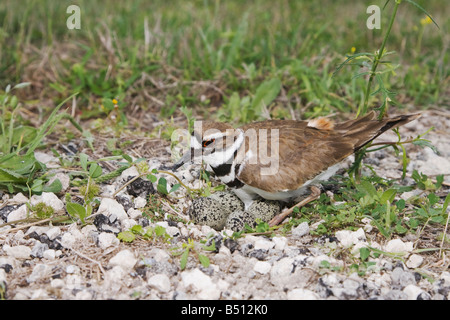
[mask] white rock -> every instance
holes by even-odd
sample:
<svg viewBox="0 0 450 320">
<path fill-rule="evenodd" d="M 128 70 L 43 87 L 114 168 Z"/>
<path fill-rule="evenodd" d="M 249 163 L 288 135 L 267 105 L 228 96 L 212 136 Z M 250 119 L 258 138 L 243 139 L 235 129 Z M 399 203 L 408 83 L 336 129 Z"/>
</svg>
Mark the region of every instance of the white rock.
<svg viewBox="0 0 450 320">
<path fill-rule="evenodd" d="M 261 237 L 257 237 L 259 238 L 254 242 L 254 249 L 257 250 L 267 250 L 272 249 L 275 245 L 275 243 L 271 241 Z"/>
<path fill-rule="evenodd" d="M 10 222 L 27 218 L 27 208 L 25 204 L 15 210 L 9 213 L 7 217 L 7 222 Z"/>
<path fill-rule="evenodd" d="M 33 269 L 31 275 L 27 278 L 27 282 L 31 283 L 41 279 L 44 279 L 51 276 L 52 272 L 52 266 L 51 266 L 47 264 L 37 264 Z"/>
<path fill-rule="evenodd" d="M 16 204 L 26 204 L 24 203 L 28 202 L 28 198 L 21 193 L 19 193 L 15 195 L 14 196 L 10 201 L 9 203 Z"/>
<path fill-rule="evenodd" d="M 172 226 L 168 226 L 166 229 L 166 233 L 172 237 L 176 237 L 180 235 L 181 234 L 179 229 L 176 227 Z"/>
<path fill-rule="evenodd" d="M 98 245 L 101 249 L 105 249 L 111 246 L 114 246 L 119 245 L 120 241 L 117 238 L 113 233 L 103 232 L 98 235 Z"/>
<path fill-rule="evenodd" d="M 413 243 L 411 242 L 404 242 L 400 239 L 393 239 L 388 242 L 384 247 L 384 251 L 394 253 L 400 253 L 409 252 L 413 250 Z"/>
<path fill-rule="evenodd" d="M 33 206 L 40 202 L 42 202 L 49 206 L 53 208 L 56 213 L 64 208 L 64 204 L 54 193 L 48 192 L 44 192 L 39 196 L 35 195 L 31 197 L 30 202 Z"/>
<path fill-rule="evenodd" d="M 421 256 L 416 254 L 412 254 L 408 259 L 406 263 L 406 265 L 407 267 L 412 269 L 417 268 L 423 263 L 424 258 Z"/>
<path fill-rule="evenodd" d="M 126 218 L 128 219 L 123 219 L 121 222 L 122 230 L 128 230 L 133 227 L 133 226 L 137 224 L 137 222 L 133 219 Z"/>
<path fill-rule="evenodd" d="M 347 247 L 354 245 L 359 242 L 364 241 L 366 240 L 365 231 L 361 228 L 360 227 L 357 231 L 343 230 L 337 231 L 335 234 L 336 237 L 342 245 L 342 246 Z"/>
<path fill-rule="evenodd" d="M 130 250 L 126 249 L 117 253 L 114 257 L 109 260 L 109 265 L 114 267 L 115 266 L 119 266 L 126 270 L 133 268 L 137 261 L 137 260 L 134 255 Z"/>
<path fill-rule="evenodd" d="M 403 292 L 407 294 L 408 298 L 408 300 L 417 300 L 417 298 L 423 291 L 422 289 L 412 284 L 408 284 L 403 290 Z"/>
<path fill-rule="evenodd" d="M 65 270 L 67 274 L 79 274 L 80 272 L 80 268 L 76 265 L 74 265 L 70 264 L 72 265 L 67 265 Z"/>
<path fill-rule="evenodd" d="M 83 290 L 78 292 L 77 293 L 75 297 L 76 300 L 92 300 L 92 294 L 87 290 Z"/>
<path fill-rule="evenodd" d="M 50 228 L 46 226 L 32 226 L 26 231 L 26 235 L 28 235 L 34 232 L 35 232 L 39 235 L 41 235 L 47 232 Z"/>
<path fill-rule="evenodd" d="M 61 245 L 65 248 L 72 248 L 76 242 L 76 238 L 69 232 L 65 232 L 62 236 L 60 241 Z"/>
<path fill-rule="evenodd" d="M 257 261 L 254 266 L 253 270 L 261 274 L 265 274 L 269 273 L 271 269 L 271 265 L 269 262 L 263 261 Z"/>
<path fill-rule="evenodd" d="M 182 282 L 186 289 L 190 289 L 197 293 L 197 297 L 200 299 L 204 299 L 215 300 L 219 299 L 221 294 L 220 290 L 218 289 L 216 283 L 214 283 L 210 277 L 197 268 L 182 272 L 181 274 Z"/>
<path fill-rule="evenodd" d="M 280 236 L 276 236 L 272 238 L 273 243 L 275 244 L 274 249 L 283 251 L 285 248 L 288 242 L 287 238 L 285 237 Z"/>
<path fill-rule="evenodd" d="M 50 286 L 53 288 L 58 289 L 62 289 L 65 285 L 65 284 L 64 280 L 60 279 L 53 279 L 52 281 L 51 279 Z"/>
<path fill-rule="evenodd" d="M 169 260 L 171 257 L 165 250 L 157 248 L 154 248 L 150 250 L 149 255 L 154 258 L 157 262 L 161 262 Z"/>
<path fill-rule="evenodd" d="M 128 216 L 132 219 L 137 219 L 141 217 L 142 217 L 142 211 L 132 208 L 130 208 L 127 212 Z"/>
<path fill-rule="evenodd" d="M 288 291 L 287 295 L 287 299 L 290 300 L 317 300 L 321 298 L 314 292 L 310 290 L 301 288 L 299 288 Z"/>
<path fill-rule="evenodd" d="M 17 259 L 29 259 L 31 254 L 32 249 L 30 247 L 22 245 L 15 246 L 11 247 L 7 245 L 4 245 L 3 248 L 7 255 Z"/>
<path fill-rule="evenodd" d="M 294 260 L 293 258 L 285 257 L 275 262 L 272 267 L 270 271 L 270 280 L 272 284 L 276 285 L 279 283 L 284 283 L 285 278 L 291 276 L 293 270 L 293 266 Z"/>
<path fill-rule="evenodd" d="M 56 251 L 53 249 L 48 249 L 43 252 L 43 258 L 49 260 L 55 260 L 56 256 Z"/>
<path fill-rule="evenodd" d="M 167 229 L 169 226 L 167 221 L 159 221 L 155 223 L 157 224 L 155 225 L 160 226 L 164 228 Z"/>
<path fill-rule="evenodd" d="M 131 167 L 125 170 L 121 173 L 121 178 L 123 181 L 127 181 L 130 177 L 134 177 L 139 176 L 139 173 L 136 167 L 134 166 Z"/>
<path fill-rule="evenodd" d="M 161 292 L 165 293 L 170 291 L 171 285 L 170 280 L 167 275 L 163 274 L 157 274 L 147 279 L 147 284 L 151 287 L 156 289 Z"/>
<path fill-rule="evenodd" d="M 61 230 L 60 227 L 56 226 L 54 226 L 45 232 L 49 239 L 53 241 L 55 238 L 61 234 Z"/>
<path fill-rule="evenodd" d="M 95 225 L 90 224 L 85 226 L 81 229 L 81 233 L 86 237 L 92 236 L 93 233 L 97 233 L 98 231 Z"/>
<path fill-rule="evenodd" d="M 147 202 L 145 198 L 139 196 L 134 199 L 134 206 L 136 209 L 143 208 L 146 206 Z"/>
<path fill-rule="evenodd" d="M 302 222 L 302 223 L 293 229 L 292 230 L 292 236 L 299 238 L 304 236 L 305 235 L 309 234 L 310 230 L 309 226 L 307 222 Z"/>
<path fill-rule="evenodd" d="M 109 216 L 114 215 L 120 220 L 127 219 L 128 217 L 122 205 L 117 202 L 116 200 L 109 198 L 103 198 L 101 201 L 100 205 L 97 212 L 109 217 Z"/>
</svg>

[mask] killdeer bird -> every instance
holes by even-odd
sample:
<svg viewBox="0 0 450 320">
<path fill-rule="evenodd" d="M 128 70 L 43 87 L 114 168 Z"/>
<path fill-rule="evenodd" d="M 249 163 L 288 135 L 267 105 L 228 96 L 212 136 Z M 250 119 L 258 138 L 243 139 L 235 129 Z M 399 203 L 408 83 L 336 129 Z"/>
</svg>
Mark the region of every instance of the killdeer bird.
<svg viewBox="0 0 450 320">
<path fill-rule="evenodd" d="M 403 125 L 419 117 L 419 114 L 403 115 L 381 120 L 375 120 L 375 113 L 371 112 L 364 117 L 335 124 L 324 118 L 307 121 L 283 120 L 270 120 L 251 123 L 235 129 L 230 124 L 206 121 L 195 122 L 191 140 L 191 149 L 171 168 L 175 170 L 185 163 L 200 159 L 210 166 L 215 175 L 235 193 L 244 202 L 246 210 L 256 198 L 289 202 L 295 201 L 305 196 L 311 187 L 312 194 L 297 205 L 302 205 L 318 197 L 320 193 L 314 186 L 320 181 L 326 180 L 333 176 L 341 166 L 341 162 L 387 130 Z M 280 214 L 269 222 L 270 226 L 280 223 L 290 212 Z"/>
</svg>

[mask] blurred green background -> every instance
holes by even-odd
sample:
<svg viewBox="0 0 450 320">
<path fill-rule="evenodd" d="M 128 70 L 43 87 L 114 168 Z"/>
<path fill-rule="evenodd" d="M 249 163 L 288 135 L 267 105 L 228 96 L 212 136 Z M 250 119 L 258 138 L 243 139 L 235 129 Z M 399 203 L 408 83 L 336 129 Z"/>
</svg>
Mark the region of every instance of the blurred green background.
<svg viewBox="0 0 450 320">
<path fill-rule="evenodd" d="M 281 87 L 277 96 L 264 112 L 278 118 L 304 118 L 327 114 L 354 113 L 361 102 L 367 79 L 354 77 L 361 69 L 361 65 L 346 66 L 333 77 L 337 66 L 345 60 L 347 53 L 374 52 L 380 47 L 393 7 L 393 0 L 381 11 L 381 30 L 368 30 L 366 8 L 374 3 L 382 8 L 386 1 L 375 0 L 365 1 L 326 0 L 318 1 L 205 1 L 142 1 L 63 1 L 1 0 L 0 5 L 0 91 L 10 84 L 32 82 L 31 86 L 17 94 L 31 105 L 52 107 L 74 92 L 80 91 L 77 100 L 81 118 L 101 117 L 110 112 L 112 99 L 117 99 L 125 117 L 141 119 L 140 112 L 153 115 L 153 120 L 169 118 L 180 114 L 180 107 L 185 106 L 199 117 L 216 117 L 230 121 L 252 121 L 264 116 L 258 110 L 243 118 L 238 114 L 263 83 L 272 79 L 280 79 Z M 396 92 L 396 108 L 448 108 L 450 103 L 449 75 L 450 9 L 445 0 L 416 1 L 430 13 L 440 28 L 426 22 L 424 13 L 412 4 L 402 1 L 386 48 L 396 53 L 388 56 L 396 71 L 382 74 L 389 90 Z M 68 5 L 77 4 L 81 10 L 81 30 L 69 30 L 66 25 Z M 379 98 L 375 94 L 370 101 L 372 109 L 379 105 Z"/>
</svg>

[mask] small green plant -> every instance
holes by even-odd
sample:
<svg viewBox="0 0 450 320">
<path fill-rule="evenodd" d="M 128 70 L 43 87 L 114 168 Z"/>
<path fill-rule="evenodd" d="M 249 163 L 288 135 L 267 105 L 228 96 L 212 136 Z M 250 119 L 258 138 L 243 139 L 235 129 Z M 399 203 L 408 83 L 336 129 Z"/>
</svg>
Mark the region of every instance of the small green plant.
<svg viewBox="0 0 450 320">
<path fill-rule="evenodd" d="M 219 111 L 219 120 L 235 121 L 241 123 L 245 123 L 263 118 L 265 116 L 267 117 L 268 112 L 266 108 L 270 105 L 280 92 L 281 88 L 281 81 L 277 78 L 273 78 L 264 82 L 257 88 L 254 97 L 246 96 L 241 98 L 237 92 L 234 92 L 230 97 L 227 104 Z"/>
<path fill-rule="evenodd" d="M 120 232 L 117 237 L 120 240 L 124 242 L 131 243 L 138 237 L 142 238 L 144 240 L 156 240 L 160 239 L 164 242 L 168 242 L 172 237 L 167 233 L 165 228 L 161 226 L 157 225 L 154 227 L 143 228 L 141 225 L 135 225 L 129 229 L 131 230 Z"/>
<path fill-rule="evenodd" d="M 82 223 L 85 223 L 85 219 L 91 215 L 93 210 L 94 199 L 100 191 L 99 187 L 94 180 L 102 175 L 102 168 L 95 162 L 90 164 L 88 169 L 88 156 L 83 153 L 80 156 L 80 163 L 82 168 L 87 174 L 88 179 L 86 185 L 80 187 L 80 192 L 83 197 L 84 201 L 84 206 L 76 202 L 72 202 L 70 199 L 70 194 L 66 194 L 66 207 L 67 211 L 72 217 L 80 219 Z"/>
<path fill-rule="evenodd" d="M 50 206 L 46 205 L 44 202 L 40 202 L 31 207 L 31 211 L 35 214 L 38 219 L 46 219 L 51 217 L 54 213 L 54 209 Z"/>
<path fill-rule="evenodd" d="M 0 189 L 4 190 L 11 193 L 16 192 L 26 192 L 39 194 L 43 192 L 58 192 L 62 189 L 61 182 L 57 179 L 49 186 L 45 184 L 48 180 L 46 176 L 46 166 L 35 158 L 34 151 L 42 142 L 45 136 L 49 134 L 61 119 L 68 119 L 80 132 L 84 132 L 71 116 L 65 113 L 57 114 L 60 108 L 69 100 L 73 98 L 76 94 L 72 95 L 59 104 L 40 128 L 36 128 L 21 125 L 17 117 L 17 113 L 21 105 L 16 96 L 11 93 L 15 90 L 20 89 L 29 85 L 29 83 L 21 83 L 12 88 L 9 84 L 5 90 L 5 94 L 0 95 Z"/>
<path fill-rule="evenodd" d="M 172 255 L 176 256 L 180 256 L 180 270 L 184 270 L 186 267 L 190 253 L 194 254 L 202 265 L 205 268 L 209 266 L 210 262 L 209 258 L 205 255 L 201 254 L 195 242 L 190 238 L 189 238 L 187 243 L 183 243 L 181 248 L 174 248 L 172 254 Z M 203 246 L 202 249 L 204 250 L 215 251 L 215 242 L 211 246 L 207 247 Z"/>
</svg>

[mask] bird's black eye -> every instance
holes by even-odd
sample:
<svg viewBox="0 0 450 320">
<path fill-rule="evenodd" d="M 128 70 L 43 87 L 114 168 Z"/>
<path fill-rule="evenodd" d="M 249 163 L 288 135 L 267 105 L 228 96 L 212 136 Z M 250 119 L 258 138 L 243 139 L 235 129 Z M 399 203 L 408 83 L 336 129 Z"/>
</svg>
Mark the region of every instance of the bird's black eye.
<svg viewBox="0 0 450 320">
<path fill-rule="evenodd" d="M 204 140 L 202 143 L 202 145 L 204 148 L 208 146 L 214 142 L 216 140 L 214 139 L 210 139 L 208 140 Z"/>
</svg>

